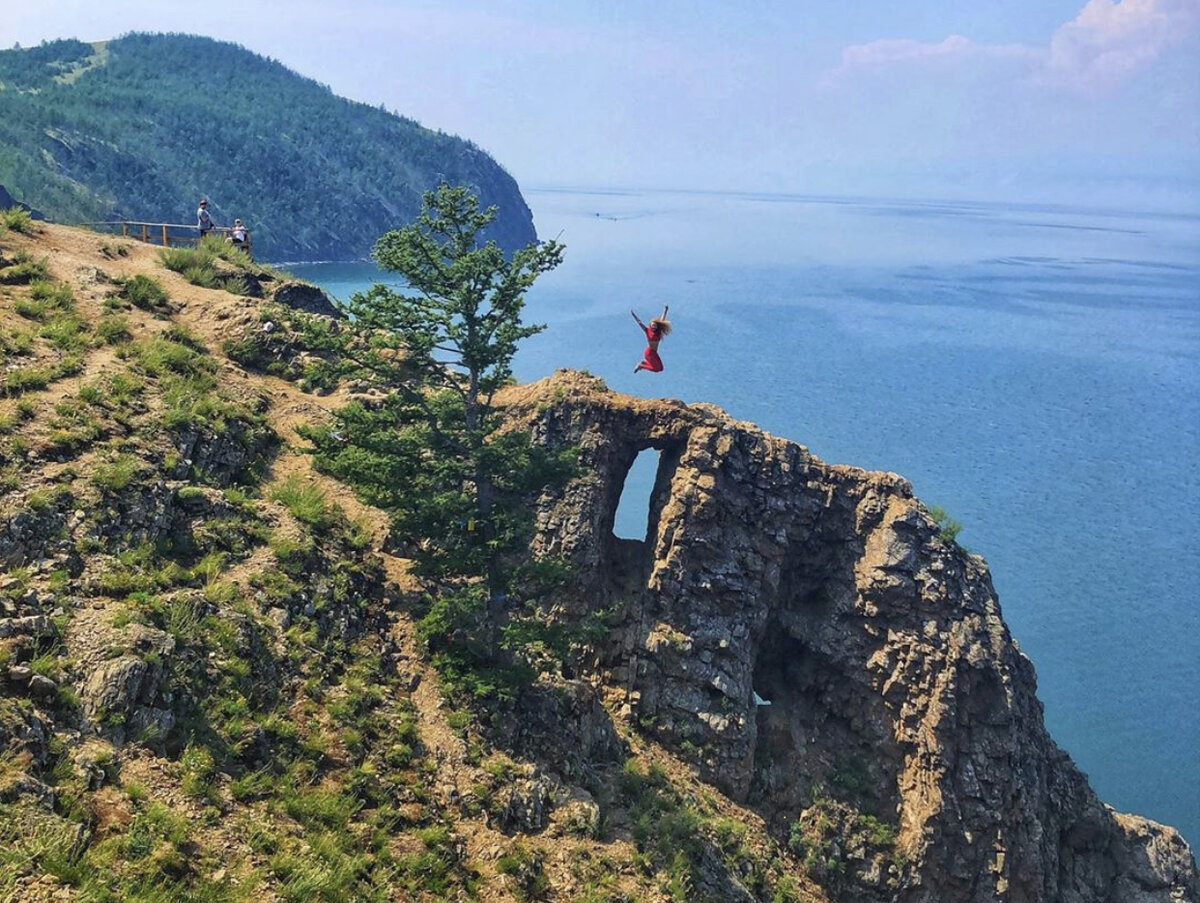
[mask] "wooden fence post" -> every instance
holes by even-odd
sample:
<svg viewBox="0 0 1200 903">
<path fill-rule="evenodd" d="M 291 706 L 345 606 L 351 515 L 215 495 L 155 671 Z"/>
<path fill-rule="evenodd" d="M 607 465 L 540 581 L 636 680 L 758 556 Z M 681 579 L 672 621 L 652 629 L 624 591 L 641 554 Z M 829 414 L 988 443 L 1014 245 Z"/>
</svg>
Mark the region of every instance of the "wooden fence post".
<svg viewBox="0 0 1200 903">
<path fill-rule="evenodd" d="M 162 226 L 162 243 L 165 248 L 169 245 L 168 230 L 168 225 L 164 223 Z"/>
</svg>

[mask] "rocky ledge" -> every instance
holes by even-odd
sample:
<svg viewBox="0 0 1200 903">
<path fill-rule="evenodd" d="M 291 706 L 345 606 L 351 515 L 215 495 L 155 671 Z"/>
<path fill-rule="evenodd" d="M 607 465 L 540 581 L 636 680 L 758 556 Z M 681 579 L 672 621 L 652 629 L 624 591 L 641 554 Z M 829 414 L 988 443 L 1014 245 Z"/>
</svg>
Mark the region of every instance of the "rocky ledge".
<svg viewBox="0 0 1200 903">
<path fill-rule="evenodd" d="M 954 544 L 900 476 L 824 464 L 802 447 L 731 419 L 713 406 L 637 400 L 615 394 L 594 377 L 562 370 L 549 380 L 511 390 L 506 400 L 511 417 L 546 446 L 577 448 L 581 467 L 567 487 L 538 501 L 536 552 L 569 560 L 577 583 L 561 615 L 572 620 L 602 609 L 612 611 L 611 639 L 595 648 L 594 674 L 639 725 L 693 764 L 706 779 L 761 814 L 836 898 L 858 900 L 1098 903 L 1197 900 L 1197 869 L 1189 847 L 1174 829 L 1107 808 L 1045 730 L 1033 666 L 1006 629 L 985 561 Z M 612 532 L 626 474 L 640 451 L 660 452 L 645 540 L 619 540 Z"/>
</svg>

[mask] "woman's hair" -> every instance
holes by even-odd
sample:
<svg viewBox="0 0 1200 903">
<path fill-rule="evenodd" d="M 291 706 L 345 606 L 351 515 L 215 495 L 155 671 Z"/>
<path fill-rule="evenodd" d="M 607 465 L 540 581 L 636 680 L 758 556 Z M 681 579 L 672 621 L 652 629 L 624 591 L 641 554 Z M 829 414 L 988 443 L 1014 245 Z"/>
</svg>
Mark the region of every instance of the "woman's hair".
<svg viewBox="0 0 1200 903">
<path fill-rule="evenodd" d="M 665 336 L 670 334 L 672 328 L 670 322 L 660 317 L 655 317 L 650 322 L 650 326 L 656 330 L 660 335 Z"/>
</svg>

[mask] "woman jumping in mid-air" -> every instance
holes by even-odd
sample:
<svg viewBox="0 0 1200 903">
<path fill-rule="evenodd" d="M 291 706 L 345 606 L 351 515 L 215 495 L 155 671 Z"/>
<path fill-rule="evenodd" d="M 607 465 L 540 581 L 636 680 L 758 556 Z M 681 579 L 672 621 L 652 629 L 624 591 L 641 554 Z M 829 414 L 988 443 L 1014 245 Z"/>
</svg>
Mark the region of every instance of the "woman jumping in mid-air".
<svg viewBox="0 0 1200 903">
<path fill-rule="evenodd" d="M 661 316 L 653 319 L 648 326 L 631 310 L 632 315 L 645 334 L 648 344 L 642 361 L 635 367 L 634 372 L 645 370 L 656 372 L 660 372 L 664 369 L 663 364 L 657 350 L 661 338 L 669 334 L 671 330 L 671 325 L 666 319 L 669 307 L 665 305 Z"/>
</svg>

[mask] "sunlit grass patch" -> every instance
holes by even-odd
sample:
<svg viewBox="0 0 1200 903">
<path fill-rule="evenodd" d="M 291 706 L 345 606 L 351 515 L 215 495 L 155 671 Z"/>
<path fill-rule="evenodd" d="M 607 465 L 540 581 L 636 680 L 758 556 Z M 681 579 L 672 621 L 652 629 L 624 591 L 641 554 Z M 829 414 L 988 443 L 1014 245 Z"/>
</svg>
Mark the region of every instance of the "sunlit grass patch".
<svg viewBox="0 0 1200 903">
<path fill-rule="evenodd" d="M 8 266 L 0 267 L 0 284 L 28 284 L 48 277 L 48 265 L 46 259 L 34 260 L 27 252 L 19 252 L 13 256 L 13 262 Z"/>
<path fill-rule="evenodd" d="M 13 309 L 21 316 L 32 320 L 43 321 L 52 313 L 58 311 L 71 311 L 74 306 L 74 299 L 70 287 L 63 283 L 56 283 L 44 278 L 37 278 L 30 283 L 27 297 L 16 301 Z"/>
<path fill-rule="evenodd" d="M 297 520 L 318 530 L 322 530 L 332 525 L 336 516 L 327 503 L 324 492 L 315 484 L 305 482 L 297 476 L 293 475 L 276 487 L 272 493 L 272 498 L 285 506 Z"/>
<path fill-rule="evenodd" d="M 15 207 L 0 210 L 0 231 L 6 230 L 29 234 L 35 232 L 37 228 L 29 211 L 19 207 Z"/>
<path fill-rule="evenodd" d="M 140 309 L 155 312 L 165 312 L 169 307 L 169 295 L 158 281 L 142 274 L 138 274 L 125 281 L 118 296 Z"/>
</svg>

